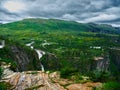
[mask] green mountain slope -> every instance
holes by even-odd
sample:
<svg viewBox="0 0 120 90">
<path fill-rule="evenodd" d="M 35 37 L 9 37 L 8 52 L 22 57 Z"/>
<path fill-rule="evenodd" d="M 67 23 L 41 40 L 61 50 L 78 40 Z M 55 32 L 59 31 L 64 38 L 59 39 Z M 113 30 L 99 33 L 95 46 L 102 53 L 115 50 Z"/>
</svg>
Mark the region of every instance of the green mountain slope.
<svg viewBox="0 0 120 90">
<path fill-rule="evenodd" d="M 119 29 L 112 27 L 108 25 L 100 25 L 91 23 L 85 24 L 75 22 L 71 21 L 67 21 L 51 19 L 24 19 L 24 20 L 16 22 L 5 24 L 0 25 L 0 40 L 5 40 L 8 44 L 7 39 L 12 46 L 12 42 L 17 42 L 17 45 L 21 45 L 26 47 L 26 44 L 33 42 L 35 42 L 31 45 L 36 49 L 39 49 L 47 53 L 40 59 L 42 63 L 45 68 L 45 70 L 49 70 L 56 71 L 56 70 L 61 71 L 61 76 L 65 78 L 69 78 L 73 76 L 75 78 L 71 78 L 77 80 L 81 79 L 80 75 L 86 75 L 92 78 L 93 81 L 99 81 L 103 82 L 107 81 L 108 78 L 109 80 L 110 81 L 115 80 L 115 82 L 117 78 L 120 78 L 119 76 L 115 77 L 116 71 L 120 76 L 119 72 L 118 65 L 114 64 L 119 61 L 118 60 L 116 55 L 120 55 L 118 53 L 114 55 L 113 54 L 117 52 L 115 51 L 111 53 L 109 50 L 112 50 L 109 48 L 119 48 L 120 46 L 120 42 Z M 4 55 L 1 54 L 0 57 L 1 58 L 7 54 L 3 53 Z M 112 63 L 111 60 L 116 61 L 115 63 Z M 115 72 L 114 70 L 108 68 L 113 68 L 114 66 L 115 70 Z M 112 55 L 113 56 L 111 58 L 110 55 Z M 28 50 L 27 48 L 25 51 Z"/>
<path fill-rule="evenodd" d="M 82 31 L 93 32 L 106 33 L 110 34 L 117 33 L 115 34 L 120 33 L 120 31 L 117 29 L 111 26 L 103 24 L 100 25 L 91 23 L 85 24 L 79 23 L 72 21 L 57 20 L 55 19 L 25 19 L 21 21 L 20 21 L 7 24 L 3 25 L 0 25 L 0 28 L 6 28 L 6 27 L 13 30 L 21 30 L 30 29 L 34 29 L 36 31 L 44 31 L 48 30 L 52 31 L 56 30 L 63 31 Z"/>
</svg>

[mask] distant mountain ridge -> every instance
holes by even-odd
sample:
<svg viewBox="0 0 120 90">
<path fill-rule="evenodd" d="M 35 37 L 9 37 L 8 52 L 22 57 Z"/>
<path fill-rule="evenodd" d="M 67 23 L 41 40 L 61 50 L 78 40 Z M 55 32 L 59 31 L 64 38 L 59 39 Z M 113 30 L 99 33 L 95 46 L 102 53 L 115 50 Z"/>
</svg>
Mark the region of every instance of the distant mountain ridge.
<svg viewBox="0 0 120 90">
<path fill-rule="evenodd" d="M 84 24 L 86 23 L 80 23 L 73 21 L 68 21 L 53 19 L 46 19 L 32 18 L 30 19 L 26 19 L 19 21 L 6 24 L 2 24 L 1 23 L 0 28 L 8 28 L 13 30 L 17 30 L 15 29 L 20 30 L 29 29 L 33 29 L 37 31 L 46 30 L 50 30 L 55 31 L 53 30 L 68 31 L 73 31 L 82 32 L 80 31 L 87 32 L 93 32 L 97 33 L 110 34 L 120 34 L 120 28 L 114 27 L 110 26 L 112 25 L 102 24 L 88 23 Z"/>
</svg>

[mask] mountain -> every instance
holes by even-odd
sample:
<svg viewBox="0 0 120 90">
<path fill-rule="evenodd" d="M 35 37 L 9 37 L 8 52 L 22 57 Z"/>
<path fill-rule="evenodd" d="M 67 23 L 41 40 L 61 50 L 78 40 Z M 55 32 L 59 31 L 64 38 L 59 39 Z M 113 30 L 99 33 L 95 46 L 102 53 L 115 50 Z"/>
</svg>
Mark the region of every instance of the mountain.
<svg viewBox="0 0 120 90">
<path fill-rule="evenodd" d="M 74 21 L 68 21 L 53 19 L 41 19 L 37 18 L 39 19 L 24 19 L 24 20 L 11 23 L 2 25 L 0 27 L 3 28 L 8 27 L 9 29 L 16 30 L 21 30 L 30 29 L 34 29 L 36 31 L 44 31 L 49 30 L 53 31 L 55 30 L 59 31 L 57 30 L 62 31 L 73 31 L 82 32 L 80 31 L 89 32 L 94 32 L 103 33 L 112 34 L 116 33 L 114 34 L 120 33 L 120 30 L 119 32 L 118 28 L 115 28 L 110 25 L 104 24 L 99 24 L 89 23 L 85 24 L 81 23 L 78 23 Z"/>
<path fill-rule="evenodd" d="M 68 21 L 52 19 L 40 19 L 36 18 L 38 19 L 23 19 L 25 20 L 0 25 L 0 65 L 6 64 L 11 65 L 10 69 L 15 72 L 13 77 L 7 79 L 9 82 L 12 78 L 18 77 L 16 76 L 22 77 L 26 76 L 26 79 L 22 81 L 24 81 L 30 78 L 28 74 L 27 73 L 32 70 L 34 71 L 39 70 L 38 72 L 42 72 L 46 75 L 47 71 L 51 73 L 52 72 L 56 72 L 57 70 L 60 74 L 61 78 L 60 80 L 64 78 L 70 80 L 76 85 L 76 83 L 97 82 L 101 82 L 103 86 L 102 85 L 103 90 L 108 90 L 106 89 L 106 85 L 111 86 L 111 85 L 111 83 L 116 87 L 114 88 L 119 88 L 120 78 L 119 58 L 120 54 L 120 37 L 119 28 L 115 28 L 109 25 L 104 24 L 100 24 L 88 23 L 87 24 L 79 23 L 72 21 Z M 35 81 L 30 83 L 32 84 L 37 85 L 37 83 L 36 79 L 40 77 L 39 76 L 33 75 L 32 80 L 33 78 Z M 4 77 L 3 72 L 4 74 L 4 70 L 3 67 L 0 67 L 0 77 L 2 78 Z M 13 85 L 20 84 L 15 82 L 20 81 L 21 79 L 22 78 L 17 78 L 17 81 L 13 79 L 13 83 L 9 83 Z M 22 87 L 29 84 L 29 83 L 25 82 L 23 83 L 25 84 L 21 83 Z M 50 85 L 54 85 L 56 86 L 57 85 L 50 81 L 49 83 L 53 83 Z M 49 76 L 48 78 L 43 81 L 49 81 Z M 68 82 L 64 87 L 69 84 Z M 1 87 L 3 83 L 0 83 Z M 30 88 L 31 85 L 29 87 L 27 86 L 25 87 Z M 112 89 L 109 87 L 110 89 L 107 89 L 110 90 Z M 20 73 L 18 74 L 15 73 Z"/>
</svg>

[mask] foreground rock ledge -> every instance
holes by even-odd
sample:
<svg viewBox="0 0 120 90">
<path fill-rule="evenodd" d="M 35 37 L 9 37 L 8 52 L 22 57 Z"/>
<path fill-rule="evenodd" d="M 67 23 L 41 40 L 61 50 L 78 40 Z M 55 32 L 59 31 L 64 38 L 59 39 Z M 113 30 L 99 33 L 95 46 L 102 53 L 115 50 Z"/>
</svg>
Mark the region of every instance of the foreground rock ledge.
<svg viewBox="0 0 120 90">
<path fill-rule="evenodd" d="M 100 85 L 100 83 L 93 83 L 79 84 L 75 84 L 75 83 L 71 81 L 66 79 L 62 79 L 60 78 L 60 74 L 57 72 L 50 73 L 46 72 L 47 73 L 40 71 L 34 71 L 18 72 L 14 72 L 10 70 L 9 69 L 9 68 L 4 66 L 4 73 L 3 71 L 4 76 L 3 76 L 1 81 L 0 79 L 0 82 L 6 82 L 12 85 L 12 87 L 8 89 L 11 90 L 92 90 L 92 86 L 93 87 Z"/>
</svg>

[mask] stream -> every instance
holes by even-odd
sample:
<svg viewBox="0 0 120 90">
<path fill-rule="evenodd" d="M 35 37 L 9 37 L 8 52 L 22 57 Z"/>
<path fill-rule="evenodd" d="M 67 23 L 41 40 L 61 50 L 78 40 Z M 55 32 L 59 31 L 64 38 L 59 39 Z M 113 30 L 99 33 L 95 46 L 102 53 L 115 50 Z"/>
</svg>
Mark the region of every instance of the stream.
<svg viewBox="0 0 120 90">
<path fill-rule="evenodd" d="M 1 42 L 0 49 L 4 48 L 5 46 L 5 40 L 2 40 Z"/>
<path fill-rule="evenodd" d="M 35 48 L 31 45 L 35 43 L 33 40 L 32 42 L 25 45 L 30 47 L 30 48 L 35 50 L 38 55 L 39 61 L 41 59 L 44 54 L 45 56 L 45 52 L 41 50 L 37 49 L 33 49 Z M 43 65 L 40 61 L 41 70 L 44 72 L 45 70 Z"/>
<path fill-rule="evenodd" d="M 45 52 L 37 49 L 34 50 L 37 52 L 39 60 L 41 59 L 44 54 L 45 56 Z M 44 67 L 40 61 L 41 70 L 44 72 L 45 71 Z"/>
</svg>

